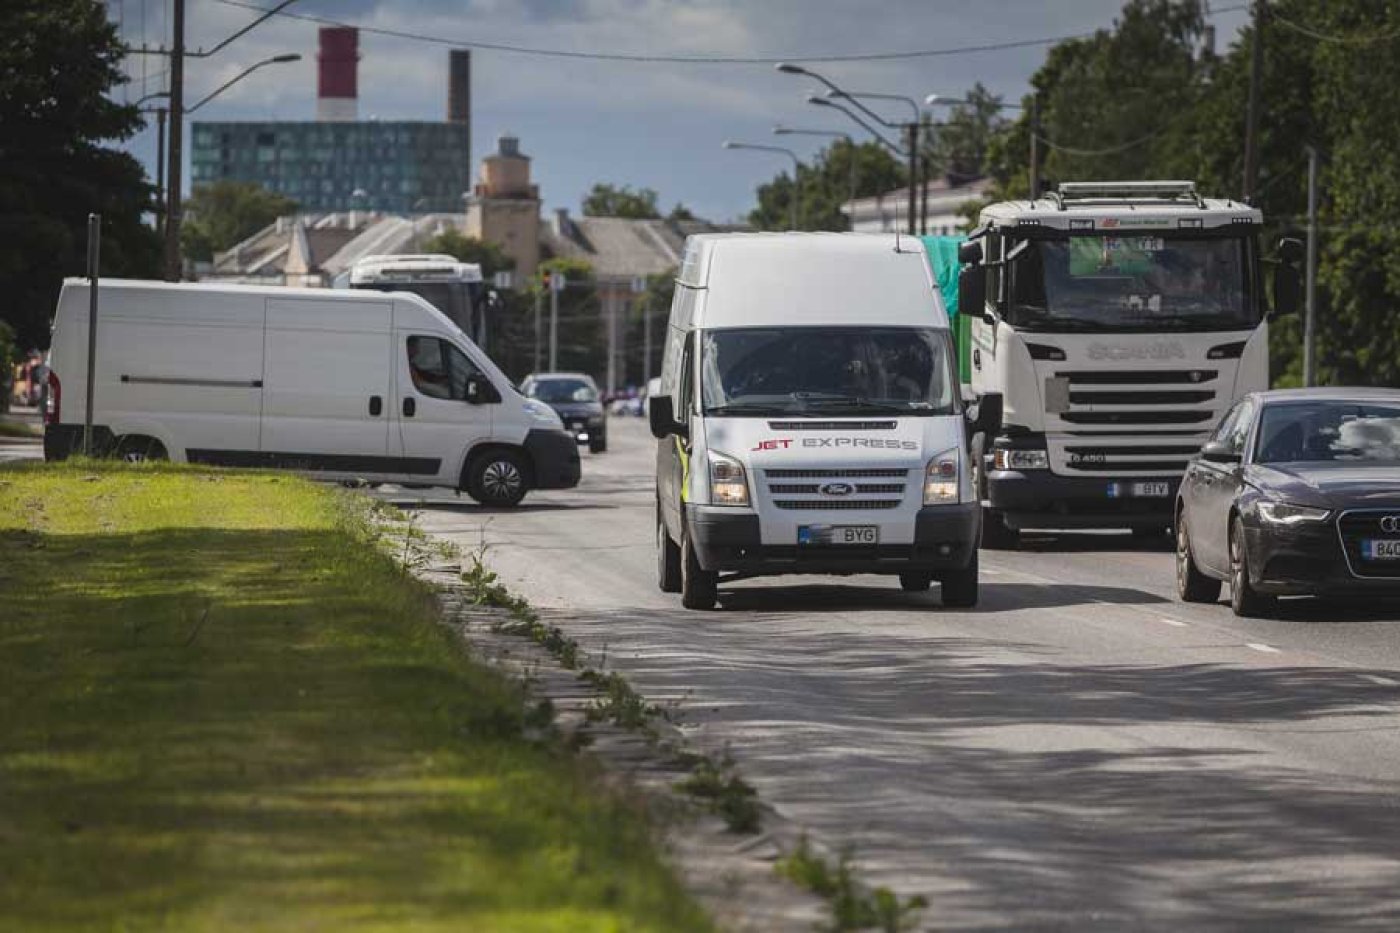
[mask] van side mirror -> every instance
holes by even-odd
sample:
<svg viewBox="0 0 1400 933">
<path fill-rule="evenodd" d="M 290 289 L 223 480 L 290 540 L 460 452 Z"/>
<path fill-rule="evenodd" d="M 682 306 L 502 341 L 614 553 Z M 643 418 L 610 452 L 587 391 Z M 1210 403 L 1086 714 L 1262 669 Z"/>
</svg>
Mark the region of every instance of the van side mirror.
<svg viewBox="0 0 1400 933">
<path fill-rule="evenodd" d="M 472 375 L 467 378 L 465 389 L 466 400 L 469 404 L 478 405 L 499 402 L 501 398 L 499 393 L 489 381 L 478 375 Z"/>
<path fill-rule="evenodd" d="M 664 395 L 659 395 L 651 398 L 648 410 L 649 426 L 654 438 L 663 439 L 669 436 L 679 436 L 683 438 L 688 436 L 688 427 L 678 422 L 675 417 L 673 397 Z"/>
<path fill-rule="evenodd" d="M 987 437 L 992 437 L 1001 431 L 1004 409 L 1004 397 L 1002 393 L 988 392 L 980 396 L 977 401 L 964 410 L 970 434 L 982 434 Z"/>
<path fill-rule="evenodd" d="M 961 315 L 980 316 L 985 315 L 986 291 L 985 287 L 986 277 L 984 269 L 979 265 L 967 265 L 960 270 L 958 281 L 958 310 Z"/>
<path fill-rule="evenodd" d="M 1210 440 L 1202 447 L 1201 456 L 1204 460 L 1216 463 L 1240 463 L 1242 459 L 1241 454 L 1237 452 L 1226 442 L 1219 440 Z"/>
</svg>

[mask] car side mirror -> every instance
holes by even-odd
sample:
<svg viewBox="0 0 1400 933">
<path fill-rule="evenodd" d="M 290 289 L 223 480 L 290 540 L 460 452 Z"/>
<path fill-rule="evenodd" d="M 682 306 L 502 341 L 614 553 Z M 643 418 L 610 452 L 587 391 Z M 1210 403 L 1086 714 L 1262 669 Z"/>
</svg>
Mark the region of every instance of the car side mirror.
<svg viewBox="0 0 1400 933">
<path fill-rule="evenodd" d="M 970 434 L 981 434 L 987 437 L 992 437 L 999 433 L 1002 426 L 1004 407 L 1004 396 L 1000 393 L 991 392 L 981 395 L 979 399 L 964 411 Z"/>
<path fill-rule="evenodd" d="M 678 422 L 675 417 L 673 397 L 659 394 L 651 399 L 648 414 L 650 431 L 656 439 L 663 439 L 669 436 L 679 436 L 683 438 L 688 435 L 688 427 Z"/>
<path fill-rule="evenodd" d="M 958 281 L 958 309 L 960 314 L 971 315 L 985 315 L 986 296 L 985 291 L 986 276 L 984 269 L 979 265 L 967 265 L 960 270 Z"/>
<path fill-rule="evenodd" d="M 1202 447 L 1201 454 L 1202 458 L 1210 462 L 1226 464 L 1242 462 L 1242 456 L 1224 441 L 1213 440 L 1208 442 Z"/>
</svg>

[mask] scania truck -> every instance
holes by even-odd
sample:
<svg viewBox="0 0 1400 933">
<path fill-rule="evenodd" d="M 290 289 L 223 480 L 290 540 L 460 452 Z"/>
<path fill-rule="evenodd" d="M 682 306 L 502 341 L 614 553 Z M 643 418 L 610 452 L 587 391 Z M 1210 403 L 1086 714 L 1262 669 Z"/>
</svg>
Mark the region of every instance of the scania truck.
<svg viewBox="0 0 1400 933">
<path fill-rule="evenodd" d="M 982 210 L 979 225 L 960 248 L 959 306 L 969 323 L 966 380 L 972 397 L 994 392 L 1004 400 L 1001 430 L 972 437 L 974 481 L 983 506 L 982 543 L 991 548 L 1014 548 L 1023 529 L 1127 528 L 1138 534 L 1160 534 L 1172 525 L 1171 509 L 1185 464 L 1226 410 L 1244 394 L 1269 388 L 1268 314 L 1259 244 L 1262 216 L 1257 209 L 1234 201 L 1203 198 L 1189 181 L 1065 183 L 1040 200 L 997 202 Z M 1290 311 L 1299 291 L 1294 267 L 1282 263 L 1275 271 L 1275 314 Z"/>
</svg>

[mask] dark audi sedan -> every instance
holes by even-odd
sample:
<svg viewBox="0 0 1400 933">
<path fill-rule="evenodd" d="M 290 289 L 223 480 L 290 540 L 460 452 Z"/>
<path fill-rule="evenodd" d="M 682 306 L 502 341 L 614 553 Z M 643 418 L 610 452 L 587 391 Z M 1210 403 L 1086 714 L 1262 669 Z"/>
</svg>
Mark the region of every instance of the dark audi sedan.
<svg viewBox="0 0 1400 933">
<path fill-rule="evenodd" d="M 586 443 L 592 453 L 601 453 L 607 450 L 606 417 L 597 386 L 587 374 L 560 372 L 547 372 L 528 375 L 519 387 L 522 394 L 546 403 L 553 408 L 579 443 Z"/>
<path fill-rule="evenodd" d="M 1400 595 L 1400 391 L 1380 389 L 1300 389 L 1263 392 L 1246 396 L 1229 411 L 1185 473 L 1176 504 L 1176 564 L 1179 597 L 1187 602 L 1212 602 L 1219 598 L 1222 581 L 1230 581 L 1232 609 L 1240 616 L 1266 615 L 1281 595 Z"/>
</svg>

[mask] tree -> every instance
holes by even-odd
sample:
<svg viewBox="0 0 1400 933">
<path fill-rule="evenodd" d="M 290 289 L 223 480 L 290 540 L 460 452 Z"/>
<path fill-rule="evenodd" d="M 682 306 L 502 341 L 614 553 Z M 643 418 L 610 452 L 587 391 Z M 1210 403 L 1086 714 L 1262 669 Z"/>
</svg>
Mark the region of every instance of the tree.
<svg viewBox="0 0 1400 933">
<path fill-rule="evenodd" d="M 450 255 L 462 262 L 480 264 L 484 280 L 490 282 L 497 272 L 515 269 L 515 260 L 507 255 L 497 244 L 466 236 L 456 229 L 447 229 L 422 243 L 423 251 L 430 253 L 440 253 Z"/>
<path fill-rule="evenodd" d="M 953 105 L 945 122 L 931 133 L 932 138 L 921 155 L 928 160 L 933 173 L 950 176 L 960 183 L 985 177 L 987 170 L 988 152 L 992 139 L 1008 122 L 1003 113 L 1002 100 L 978 82 L 966 96 L 967 104 Z"/>
<path fill-rule="evenodd" d="M 585 216 L 614 217 L 633 219 L 659 219 L 658 194 L 654 189 L 642 188 L 634 191 L 629 185 L 617 186 L 605 183 L 596 183 L 583 201 L 582 211 Z"/>
<path fill-rule="evenodd" d="M 785 230 L 791 226 L 791 205 L 795 192 L 800 188 L 798 228 L 808 230 L 828 230 L 839 231 L 849 229 L 849 220 L 840 210 L 841 205 L 853 197 L 858 198 L 884 193 L 905 184 L 905 170 L 886 149 L 873 142 L 855 144 L 843 139 L 822 150 L 809 165 L 803 165 L 799 171 L 796 188 L 791 174 L 785 171 L 757 189 L 758 205 L 749 215 L 749 221 L 754 227 L 764 230 Z"/>
<path fill-rule="evenodd" d="M 152 277 L 159 270 L 160 244 L 153 232 L 141 222 L 143 213 L 153 210 L 153 192 L 138 161 L 101 143 L 128 139 L 140 125 L 140 115 L 135 107 L 118 104 L 106 95 L 124 80 L 120 70 L 122 43 L 98 0 L 12 0 L 0 6 L 0 196 L 0 287 L 6 296 L 0 316 L 14 327 L 22 347 L 47 347 L 51 318 L 63 277 L 85 272 L 87 216 L 91 211 L 102 214 L 102 274 L 110 276 Z"/>
<path fill-rule="evenodd" d="M 272 223 L 279 217 L 294 213 L 298 206 L 295 201 L 250 182 L 224 180 L 196 187 L 184 206 L 185 216 L 181 231 L 182 250 L 189 259 L 208 262 L 215 254 L 228 249 Z"/>
</svg>

